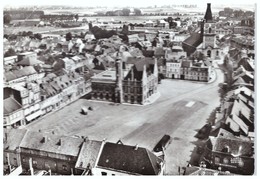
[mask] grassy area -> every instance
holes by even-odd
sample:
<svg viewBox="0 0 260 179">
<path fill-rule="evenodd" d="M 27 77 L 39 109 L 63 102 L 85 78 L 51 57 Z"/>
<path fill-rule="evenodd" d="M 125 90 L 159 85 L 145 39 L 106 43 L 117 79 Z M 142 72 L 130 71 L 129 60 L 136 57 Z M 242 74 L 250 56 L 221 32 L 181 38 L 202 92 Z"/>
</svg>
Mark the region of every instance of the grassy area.
<svg viewBox="0 0 260 179">
<path fill-rule="evenodd" d="M 58 27 L 45 26 L 43 27 L 27 26 L 21 26 L 19 27 L 5 27 L 3 32 L 5 33 L 3 34 L 17 34 L 19 32 L 28 31 L 32 31 L 34 33 L 45 31 L 49 31 L 59 29 Z"/>
</svg>

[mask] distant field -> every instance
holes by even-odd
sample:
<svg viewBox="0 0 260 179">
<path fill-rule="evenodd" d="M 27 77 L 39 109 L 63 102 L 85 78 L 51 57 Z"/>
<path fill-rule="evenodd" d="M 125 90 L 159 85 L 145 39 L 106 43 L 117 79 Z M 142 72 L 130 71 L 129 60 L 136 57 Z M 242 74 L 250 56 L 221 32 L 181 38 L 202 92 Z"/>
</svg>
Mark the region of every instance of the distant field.
<svg viewBox="0 0 260 179">
<path fill-rule="evenodd" d="M 78 33 L 86 31 L 86 27 L 71 28 L 52 27 L 49 26 L 43 27 L 27 26 L 29 27 L 22 26 L 20 27 L 5 27 L 4 30 L 4 34 L 13 34 L 11 33 L 17 34 L 19 32 L 26 31 L 33 31 L 31 32 L 35 33 L 50 34 L 48 33 L 55 34 L 63 35 L 66 34 L 68 32 L 74 33 Z"/>
<path fill-rule="evenodd" d="M 32 31 L 34 34 L 35 32 L 48 31 L 58 29 L 57 27 L 52 27 L 48 26 L 44 27 L 26 26 L 22 26 L 18 27 L 5 27 L 4 30 L 4 34 L 10 34 L 15 33 L 15 34 L 21 31 L 21 32 L 26 31 Z"/>
<path fill-rule="evenodd" d="M 81 17 L 79 18 L 80 22 L 83 18 L 87 19 L 87 21 L 94 21 L 98 19 L 100 21 L 111 21 L 113 19 L 116 21 L 126 22 L 133 23 L 140 23 L 144 22 L 148 20 L 158 20 L 163 19 L 169 17 L 167 16 L 98 16 L 94 17 Z"/>
</svg>

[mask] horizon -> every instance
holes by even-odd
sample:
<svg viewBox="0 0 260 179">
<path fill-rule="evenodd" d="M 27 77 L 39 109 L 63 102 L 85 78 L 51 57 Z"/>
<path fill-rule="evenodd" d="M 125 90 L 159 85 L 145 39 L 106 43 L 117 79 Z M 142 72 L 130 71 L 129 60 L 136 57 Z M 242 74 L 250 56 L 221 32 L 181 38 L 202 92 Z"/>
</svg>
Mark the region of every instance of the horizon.
<svg viewBox="0 0 260 179">
<path fill-rule="evenodd" d="M 229 0 L 227 4 L 225 1 L 219 1 L 217 2 L 201 0 L 200 2 L 193 1 L 189 0 L 184 2 L 176 2 L 169 0 L 162 0 L 153 2 L 148 4 L 146 0 L 127 0 L 123 1 L 113 0 L 106 1 L 98 0 L 93 1 L 87 0 L 83 2 L 79 2 L 79 0 L 74 0 L 73 2 L 69 0 L 58 1 L 52 1 L 48 0 L 36 2 L 31 0 L 25 0 L 21 1 L 13 0 L 9 0 L 8 2 L 2 3 L 2 5 L 4 9 L 13 8 L 32 7 L 34 6 L 39 7 L 58 6 L 76 8 L 78 7 L 89 8 L 89 7 L 96 8 L 100 7 L 105 8 L 122 8 L 126 7 L 130 8 L 135 7 L 137 8 L 156 7 L 158 8 L 163 6 L 184 5 L 196 5 L 198 10 L 199 9 L 206 9 L 207 3 L 211 3 L 212 10 L 227 7 L 241 9 L 250 10 L 254 11 L 256 7 L 256 3 L 253 1 L 239 1 Z"/>
</svg>

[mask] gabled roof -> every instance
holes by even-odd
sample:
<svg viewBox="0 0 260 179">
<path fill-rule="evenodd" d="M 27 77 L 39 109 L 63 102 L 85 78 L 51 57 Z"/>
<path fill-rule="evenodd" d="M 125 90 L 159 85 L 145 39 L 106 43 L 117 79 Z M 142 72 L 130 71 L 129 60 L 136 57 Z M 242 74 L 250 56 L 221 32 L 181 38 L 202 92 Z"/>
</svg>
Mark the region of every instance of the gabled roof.
<svg viewBox="0 0 260 179">
<path fill-rule="evenodd" d="M 189 45 L 189 46 L 198 47 L 201 43 L 202 42 L 201 39 L 201 35 L 198 33 L 192 33 L 189 37 L 184 40 L 183 43 Z"/>
<path fill-rule="evenodd" d="M 4 115 L 7 115 L 16 111 L 22 108 L 21 104 L 13 98 L 11 97 L 4 99 Z"/>
<path fill-rule="evenodd" d="M 157 175 L 161 172 L 160 169 L 160 163 L 163 162 L 163 161 L 148 150 L 139 146 L 136 150 L 134 146 L 122 145 L 124 144 L 105 143 L 105 144 L 98 162 L 97 166 L 103 168 L 120 172 L 129 173 L 135 175 Z"/>
<path fill-rule="evenodd" d="M 76 157 L 78 156 L 81 144 L 82 144 L 83 140 L 82 138 L 78 138 L 65 136 L 59 136 L 57 135 L 38 132 L 32 131 L 28 131 L 25 136 L 20 146 L 23 148 L 31 149 L 32 150 L 43 151 L 64 155 Z"/>
<path fill-rule="evenodd" d="M 249 130 L 249 126 L 246 125 L 243 120 L 236 115 L 232 115 L 233 122 L 234 120 L 239 126 L 245 134 L 248 134 Z"/>
<path fill-rule="evenodd" d="M 249 108 L 240 100 L 235 100 L 232 108 L 231 114 L 234 115 L 240 116 L 240 111 L 241 113 L 247 120 L 253 122 L 250 119 L 250 112 L 251 112 Z"/>
<path fill-rule="evenodd" d="M 82 144 L 81 149 L 75 167 L 76 168 L 86 169 L 88 166 L 88 164 L 90 168 L 93 168 L 96 162 L 101 146 L 102 142 L 100 141 L 91 140 L 87 140 Z"/>
</svg>

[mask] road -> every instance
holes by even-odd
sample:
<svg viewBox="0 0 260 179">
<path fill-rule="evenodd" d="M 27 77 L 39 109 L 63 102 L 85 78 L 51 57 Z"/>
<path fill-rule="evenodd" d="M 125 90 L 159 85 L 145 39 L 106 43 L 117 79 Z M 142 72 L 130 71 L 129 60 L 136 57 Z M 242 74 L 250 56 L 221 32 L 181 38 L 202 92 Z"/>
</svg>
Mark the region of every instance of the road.
<svg viewBox="0 0 260 179">
<path fill-rule="evenodd" d="M 66 135 L 87 136 L 91 139 L 101 140 L 105 138 L 109 141 L 114 142 L 121 139 L 124 144 L 129 145 L 134 145 L 138 144 L 141 147 L 145 147 L 151 150 L 164 134 L 168 134 L 174 139 L 166 150 L 166 173 L 170 175 L 174 175 L 178 174 L 178 166 L 186 166 L 190 158 L 190 156 L 195 146 L 193 142 L 197 140 L 195 137 L 196 131 L 202 127 L 206 122 L 210 114 L 219 104 L 220 99 L 218 93 L 218 84 L 224 80 L 222 72 L 216 68 L 217 78 L 214 82 L 209 84 L 205 83 L 177 80 L 163 80 L 161 85 L 158 88 L 162 96 L 154 103 L 146 106 L 126 105 L 117 105 L 109 103 L 97 102 L 89 101 L 85 99 L 81 99 L 58 111 L 42 118 L 24 127 L 30 130 L 34 130 L 48 133 L 54 131 L 55 134 Z M 90 111 L 88 115 L 84 115 L 80 114 L 80 110 L 81 106 L 92 106 L 95 111 Z"/>
</svg>

